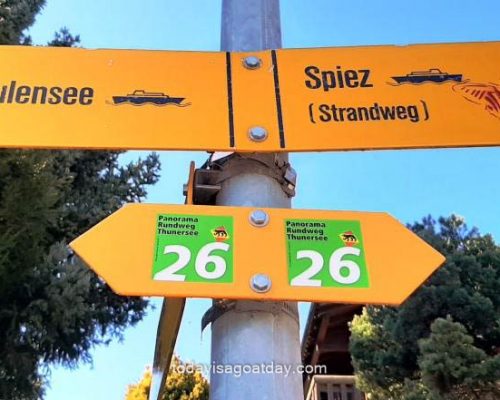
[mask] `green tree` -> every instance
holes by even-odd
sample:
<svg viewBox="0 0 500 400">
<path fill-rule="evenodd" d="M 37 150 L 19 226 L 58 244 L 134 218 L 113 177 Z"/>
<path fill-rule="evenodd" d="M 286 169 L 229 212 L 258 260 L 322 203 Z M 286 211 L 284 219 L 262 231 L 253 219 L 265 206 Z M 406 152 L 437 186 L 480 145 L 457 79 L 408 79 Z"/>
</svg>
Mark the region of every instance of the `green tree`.
<svg viewBox="0 0 500 400">
<path fill-rule="evenodd" d="M 448 218 L 440 218 L 438 222 L 429 217 L 409 227 L 446 257 L 447 261 L 435 274 L 400 307 L 366 307 L 361 315 L 352 321 L 350 347 L 359 386 L 375 399 L 479 399 L 499 398 L 500 362 L 500 249 L 489 235 L 480 235 L 477 229 L 468 229 L 463 219 L 455 215 Z"/>
<path fill-rule="evenodd" d="M 147 305 L 146 299 L 116 296 L 103 281 L 67 250 L 67 243 L 106 217 L 126 202 L 141 201 L 146 195 L 146 187 L 158 181 L 159 161 L 155 153 L 124 166 L 118 163 L 119 152 L 93 151 L 54 151 L 0 150 L 0 400 L 39 399 L 43 397 L 44 382 L 49 366 L 54 362 L 73 368 L 79 360 L 90 361 L 90 349 L 95 345 L 108 343 L 112 338 L 120 336 L 126 327 L 139 321 L 144 315 Z M 21 34 L 34 20 L 45 1 L 27 0 L 0 0 L 0 44 L 13 44 L 30 41 Z M 79 40 L 63 28 L 55 37 L 53 45 L 74 45 Z"/>
<path fill-rule="evenodd" d="M 462 324 L 453 322 L 450 316 L 446 319 L 438 318 L 432 323 L 430 337 L 419 341 L 419 346 L 421 354 L 419 358 L 419 366 L 422 372 L 422 381 L 429 387 L 434 398 L 470 400 L 479 399 L 483 400 L 496 398 L 500 395 L 499 384 L 495 379 L 500 379 L 500 357 L 488 357 L 485 351 L 475 346 L 473 337 L 467 333 L 466 329 Z"/>
<path fill-rule="evenodd" d="M 209 392 L 209 385 L 207 380 L 195 365 L 191 363 L 182 362 L 177 356 L 174 355 L 165 384 L 165 390 L 161 400 L 208 400 Z M 149 393 L 151 388 L 152 376 L 150 368 L 147 368 L 142 378 L 137 384 L 129 385 L 126 392 L 125 400 L 148 400 Z"/>
<path fill-rule="evenodd" d="M 19 44 L 24 43 L 24 39 L 23 32 L 34 23 L 35 17 L 45 4 L 46 0 L 0 0 L 0 44 Z"/>
</svg>

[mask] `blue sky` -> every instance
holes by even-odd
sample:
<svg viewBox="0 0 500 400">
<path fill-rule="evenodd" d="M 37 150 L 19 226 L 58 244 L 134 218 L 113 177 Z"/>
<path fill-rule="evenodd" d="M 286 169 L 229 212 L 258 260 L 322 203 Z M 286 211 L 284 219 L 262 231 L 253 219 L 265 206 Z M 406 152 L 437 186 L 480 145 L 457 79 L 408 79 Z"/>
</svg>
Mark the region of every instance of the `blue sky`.
<svg viewBox="0 0 500 400">
<path fill-rule="evenodd" d="M 428 214 L 436 216 L 454 213 L 464 216 L 468 223 L 500 240 L 500 148 L 476 148 L 472 149 L 317 153 L 292 154 L 290 159 L 299 176 L 297 196 L 294 201 L 295 208 L 386 211 L 405 223 L 415 221 Z M 282 26 L 284 47 L 304 48 L 380 44 L 401 44 L 500 40 L 500 4 L 497 0 L 455 1 L 450 0 L 409 2 L 389 0 L 370 1 L 364 0 L 282 0 Z M 37 44 L 44 44 L 62 26 L 67 26 L 73 33 L 81 35 L 83 47 L 179 50 L 218 50 L 220 33 L 220 0 L 47 0 L 47 5 L 29 32 Z M 83 365 L 71 371 L 60 368 L 53 369 L 47 400 L 105 400 L 123 399 L 127 384 L 138 381 L 146 365 L 152 362 L 159 308 L 151 312 L 138 326 L 127 331 L 123 342 L 94 349 L 92 365 Z M 162 152 L 162 180 L 150 191 L 148 202 L 182 204 L 182 184 L 187 178 L 189 160 L 195 160 L 199 164 L 207 158 L 204 153 Z M 210 329 L 200 335 L 200 318 L 209 305 L 209 300 L 190 300 L 188 304 L 176 349 L 182 358 L 209 363 Z M 124 159 L 137 157 L 140 152 L 129 152 Z M 306 315 L 307 307 L 302 306 L 302 320 Z M 500 72 L 495 81 L 500 84 Z"/>
</svg>

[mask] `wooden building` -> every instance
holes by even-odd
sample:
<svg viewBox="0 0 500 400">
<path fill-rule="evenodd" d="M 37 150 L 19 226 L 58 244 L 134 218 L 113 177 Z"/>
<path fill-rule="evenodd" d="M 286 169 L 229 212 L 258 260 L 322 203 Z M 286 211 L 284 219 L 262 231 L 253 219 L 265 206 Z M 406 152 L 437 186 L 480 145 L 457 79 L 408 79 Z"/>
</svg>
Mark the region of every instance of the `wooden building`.
<svg viewBox="0 0 500 400">
<path fill-rule="evenodd" d="M 349 304 L 312 303 L 302 342 L 302 360 L 304 365 L 311 369 L 317 366 L 325 366 L 326 370 L 322 370 L 320 374 L 314 374 L 307 370 L 304 374 L 304 387 L 307 400 L 361 400 L 365 399 L 364 395 L 354 387 L 353 369 L 349 349 L 349 338 L 350 334 L 348 324 L 353 319 L 354 315 L 361 313 L 362 306 Z"/>
</svg>

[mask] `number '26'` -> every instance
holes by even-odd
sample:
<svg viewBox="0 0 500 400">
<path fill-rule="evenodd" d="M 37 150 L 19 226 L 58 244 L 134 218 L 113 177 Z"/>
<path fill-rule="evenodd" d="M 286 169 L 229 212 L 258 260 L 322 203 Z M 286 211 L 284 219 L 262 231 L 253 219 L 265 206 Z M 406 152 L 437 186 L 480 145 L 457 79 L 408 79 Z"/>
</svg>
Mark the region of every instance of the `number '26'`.
<svg viewBox="0 0 500 400">
<path fill-rule="evenodd" d="M 334 251 L 330 257 L 329 262 L 329 273 L 333 280 L 341 284 L 349 285 L 358 282 L 361 276 L 361 271 L 359 266 L 355 261 L 342 259 L 347 255 L 360 256 L 360 249 L 352 247 L 343 247 Z M 324 263 L 324 259 L 320 252 L 312 250 L 298 250 L 296 256 L 296 260 L 307 259 L 311 260 L 311 265 L 298 275 L 291 280 L 290 286 L 300 286 L 321 287 L 322 283 L 320 279 L 314 279 L 312 278 L 322 270 Z M 342 275 L 341 271 L 348 272 Z"/>
<path fill-rule="evenodd" d="M 213 280 L 221 278 L 226 273 L 227 267 L 226 262 L 224 258 L 210 253 L 216 250 L 227 252 L 230 248 L 229 244 L 217 242 L 210 243 L 202 247 L 197 253 L 195 261 L 195 270 L 198 276 L 207 280 Z M 181 245 L 168 245 L 164 247 L 163 254 L 178 254 L 178 260 L 163 270 L 155 274 L 154 279 L 168 281 L 186 281 L 186 276 L 179 271 L 188 265 L 192 256 L 190 249 Z M 207 267 L 212 263 L 212 269 Z"/>
</svg>

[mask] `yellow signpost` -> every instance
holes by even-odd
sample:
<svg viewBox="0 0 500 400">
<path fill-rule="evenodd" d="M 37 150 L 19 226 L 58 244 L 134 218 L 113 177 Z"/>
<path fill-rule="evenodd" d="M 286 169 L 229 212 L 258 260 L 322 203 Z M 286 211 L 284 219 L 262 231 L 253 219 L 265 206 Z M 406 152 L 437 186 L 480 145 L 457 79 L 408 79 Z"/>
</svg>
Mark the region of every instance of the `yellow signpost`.
<svg viewBox="0 0 500 400">
<path fill-rule="evenodd" d="M 356 47 L 277 51 L 284 126 L 285 148 L 289 151 L 324 150 L 422 148 L 500 145 L 500 42 L 486 43 Z"/>
<path fill-rule="evenodd" d="M 131 149 L 174 149 L 205 150 L 230 147 L 226 62 L 226 55 L 222 53 L 173 52 L 122 50 L 90 50 L 66 48 L 57 48 L 0 46 L 0 129 L 1 134 L 0 147 L 13 147 Z"/>
<path fill-rule="evenodd" d="M 185 298 L 165 298 L 163 302 L 158 326 L 156 340 L 154 357 L 152 371 L 152 377 L 149 398 L 156 400 L 160 399 L 163 392 L 167 376 L 170 366 L 181 322 L 185 304 Z"/>
<path fill-rule="evenodd" d="M 125 295 L 243 299 L 285 300 L 382 304 L 399 305 L 444 261 L 444 257 L 386 213 L 373 213 L 282 209 L 269 209 L 259 210 L 243 207 L 132 204 L 124 207 L 72 242 L 71 246 L 117 293 Z M 262 274 L 268 275 L 271 286 L 266 288 L 251 286 L 254 277 Z"/>
<path fill-rule="evenodd" d="M 500 42 L 330 48 L 267 51 L 254 53 L 183 52 L 79 49 L 0 46 L 0 127 L 2 147 L 210 150 L 251 152 L 351 150 L 480 146 L 500 146 Z M 250 68 L 243 60 L 250 55 L 258 57 L 261 62 Z M 248 133 L 254 127 L 263 128 L 266 134 L 255 138 Z"/>
</svg>

